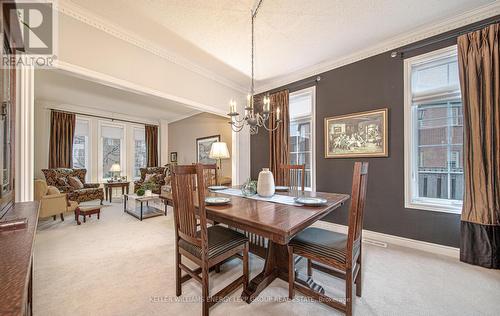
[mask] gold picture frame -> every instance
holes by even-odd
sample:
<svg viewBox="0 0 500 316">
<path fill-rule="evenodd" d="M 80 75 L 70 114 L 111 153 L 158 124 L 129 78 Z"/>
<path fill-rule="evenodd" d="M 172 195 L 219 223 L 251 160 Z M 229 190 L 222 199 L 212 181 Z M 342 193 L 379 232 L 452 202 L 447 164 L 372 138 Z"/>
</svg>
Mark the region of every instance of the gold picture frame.
<svg viewBox="0 0 500 316">
<path fill-rule="evenodd" d="M 388 107 L 376 110 L 360 112 L 324 118 L 325 158 L 346 158 L 369 157 L 388 157 Z"/>
</svg>

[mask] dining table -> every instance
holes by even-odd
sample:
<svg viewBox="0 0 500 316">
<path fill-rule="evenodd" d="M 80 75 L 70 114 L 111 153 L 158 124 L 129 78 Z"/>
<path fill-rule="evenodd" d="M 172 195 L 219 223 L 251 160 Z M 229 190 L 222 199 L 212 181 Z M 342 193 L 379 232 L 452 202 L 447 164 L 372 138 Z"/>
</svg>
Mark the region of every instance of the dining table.
<svg viewBox="0 0 500 316">
<path fill-rule="evenodd" d="M 230 197 L 231 201 L 225 205 L 206 205 L 206 217 L 214 223 L 221 223 L 243 232 L 250 238 L 250 251 L 266 260 L 260 273 L 251 280 L 248 287 L 240 296 L 249 304 L 269 285 L 278 278 L 288 282 L 288 242 L 297 234 L 340 207 L 350 198 L 348 194 L 304 191 L 300 196 L 324 198 L 327 202 L 322 205 L 312 206 L 283 204 L 249 197 L 230 195 L 225 194 L 220 191 L 209 191 L 208 196 L 221 196 Z M 322 286 L 309 277 L 294 271 L 296 275 L 296 281 L 314 291 L 324 292 Z M 166 205 L 174 206 L 171 192 L 161 192 L 160 197 Z M 279 195 L 292 196 L 296 192 L 278 192 Z M 198 194 L 193 192 L 194 203 L 197 207 Z"/>
</svg>

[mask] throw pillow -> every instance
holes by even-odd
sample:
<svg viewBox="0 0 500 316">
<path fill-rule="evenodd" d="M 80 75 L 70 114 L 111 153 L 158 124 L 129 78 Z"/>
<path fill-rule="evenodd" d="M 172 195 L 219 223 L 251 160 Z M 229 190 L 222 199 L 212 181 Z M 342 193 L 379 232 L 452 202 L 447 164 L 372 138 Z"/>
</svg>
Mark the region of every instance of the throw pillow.
<svg viewBox="0 0 500 316">
<path fill-rule="evenodd" d="M 63 177 L 56 179 L 57 186 L 62 187 L 68 186 L 68 182 L 66 178 L 61 178 Z"/>
<path fill-rule="evenodd" d="M 47 191 L 47 195 L 49 195 L 60 194 L 60 190 L 53 186 L 48 186 Z"/>
<path fill-rule="evenodd" d="M 149 182 L 151 181 L 156 182 L 156 179 L 155 174 L 146 174 L 145 177 L 144 182 Z"/>
<path fill-rule="evenodd" d="M 77 177 L 71 176 L 73 177 L 69 177 L 68 180 L 69 184 L 75 189 L 80 189 L 84 188 L 84 186 L 80 179 Z"/>
</svg>

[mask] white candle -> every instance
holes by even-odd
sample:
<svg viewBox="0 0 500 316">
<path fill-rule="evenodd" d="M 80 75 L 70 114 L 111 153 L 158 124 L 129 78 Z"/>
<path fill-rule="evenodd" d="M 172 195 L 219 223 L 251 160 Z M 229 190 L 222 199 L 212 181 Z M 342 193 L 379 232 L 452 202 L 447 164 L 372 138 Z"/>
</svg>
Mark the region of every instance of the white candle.
<svg viewBox="0 0 500 316">
<path fill-rule="evenodd" d="M 250 107 L 251 101 L 250 103 L 251 99 L 251 95 L 249 93 L 247 96 L 247 107 Z"/>
<path fill-rule="evenodd" d="M 277 111 L 277 120 L 280 120 L 280 109 L 278 106 Z"/>
</svg>

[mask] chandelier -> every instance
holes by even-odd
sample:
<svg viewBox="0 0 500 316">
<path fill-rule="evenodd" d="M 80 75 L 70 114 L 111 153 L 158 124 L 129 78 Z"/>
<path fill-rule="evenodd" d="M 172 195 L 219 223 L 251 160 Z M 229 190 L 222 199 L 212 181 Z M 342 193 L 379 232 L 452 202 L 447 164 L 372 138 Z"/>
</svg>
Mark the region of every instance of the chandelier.
<svg viewBox="0 0 500 316">
<path fill-rule="evenodd" d="M 250 134 L 254 135 L 258 133 L 259 127 L 262 127 L 268 131 L 272 131 L 276 130 L 281 122 L 280 111 L 279 106 L 276 110 L 275 115 L 275 127 L 271 128 L 269 125 L 269 120 L 271 116 L 270 101 L 269 95 L 264 96 L 262 102 L 262 112 L 260 113 L 256 112 L 255 108 L 254 71 L 254 23 L 259 9 L 263 1 L 264 0 L 260 0 L 255 9 L 251 13 L 251 82 L 250 93 L 247 97 L 247 101 L 244 114 L 241 118 L 237 110 L 237 106 L 236 101 L 232 100 L 230 102 L 230 113 L 227 115 L 232 119 L 229 123 L 234 132 L 239 132 L 243 129 L 245 125 L 249 125 Z"/>
</svg>

